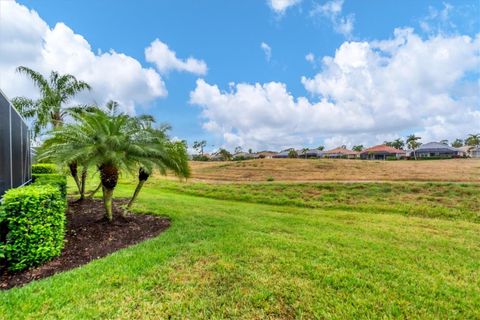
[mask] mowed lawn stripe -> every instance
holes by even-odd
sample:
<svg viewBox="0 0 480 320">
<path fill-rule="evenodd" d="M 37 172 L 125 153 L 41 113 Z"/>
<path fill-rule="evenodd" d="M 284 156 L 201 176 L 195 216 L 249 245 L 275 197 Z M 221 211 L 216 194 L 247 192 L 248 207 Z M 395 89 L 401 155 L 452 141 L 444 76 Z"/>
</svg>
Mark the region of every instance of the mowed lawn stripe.
<svg viewBox="0 0 480 320">
<path fill-rule="evenodd" d="M 424 318 L 479 318 L 480 302 L 480 226 L 474 223 L 366 213 L 276 206 L 225 201 L 163 192 L 157 187 L 147 187 L 141 195 L 136 210 L 172 217 L 172 227 L 158 237 L 82 267 L 23 287 L 0 293 L 0 314 L 7 319 L 26 318 L 169 318 L 294 318 L 299 317 L 355 318 L 394 317 Z M 116 195 L 125 197 L 132 191 L 132 186 L 122 185 Z"/>
</svg>

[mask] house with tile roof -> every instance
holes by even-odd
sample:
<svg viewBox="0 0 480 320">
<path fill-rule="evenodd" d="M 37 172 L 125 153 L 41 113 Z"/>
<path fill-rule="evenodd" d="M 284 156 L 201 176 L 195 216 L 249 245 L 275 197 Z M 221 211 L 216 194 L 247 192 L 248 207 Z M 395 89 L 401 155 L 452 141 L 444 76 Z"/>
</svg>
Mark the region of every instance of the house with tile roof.
<svg viewBox="0 0 480 320">
<path fill-rule="evenodd" d="M 404 150 L 400 150 L 383 144 L 384 145 L 379 145 L 368 148 L 364 150 L 360 153 L 360 158 L 362 159 L 375 160 L 385 160 L 388 158 L 393 157 L 398 159 L 402 158 L 406 156 L 406 152 Z"/>
<path fill-rule="evenodd" d="M 359 156 L 359 152 L 347 149 L 344 147 L 340 147 L 330 150 L 324 152 L 324 157 L 327 158 L 342 158 L 353 159 L 358 157 Z"/>
</svg>

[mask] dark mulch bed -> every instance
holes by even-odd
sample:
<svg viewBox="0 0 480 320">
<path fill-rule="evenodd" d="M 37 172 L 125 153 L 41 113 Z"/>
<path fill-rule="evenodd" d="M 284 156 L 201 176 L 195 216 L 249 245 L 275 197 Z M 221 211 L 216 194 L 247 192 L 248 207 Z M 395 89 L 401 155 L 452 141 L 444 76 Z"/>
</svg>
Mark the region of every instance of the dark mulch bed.
<svg viewBox="0 0 480 320">
<path fill-rule="evenodd" d="M 0 289 L 5 289 L 26 284 L 32 281 L 50 276 L 56 273 L 77 267 L 121 249 L 156 236 L 170 226 L 170 221 L 165 218 L 148 215 L 128 215 L 124 217 L 120 215 L 121 209 L 116 208 L 125 202 L 121 200 L 115 201 L 113 222 L 109 222 L 103 219 L 104 211 L 102 201 L 94 199 L 86 199 L 81 202 L 70 201 L 67 216 L 66 241 L 65 246 L 60 257 L 54 259 L 41 266 L 20 272 L 10 273 L 4 270 L 0 275 Z"/>
</svg>

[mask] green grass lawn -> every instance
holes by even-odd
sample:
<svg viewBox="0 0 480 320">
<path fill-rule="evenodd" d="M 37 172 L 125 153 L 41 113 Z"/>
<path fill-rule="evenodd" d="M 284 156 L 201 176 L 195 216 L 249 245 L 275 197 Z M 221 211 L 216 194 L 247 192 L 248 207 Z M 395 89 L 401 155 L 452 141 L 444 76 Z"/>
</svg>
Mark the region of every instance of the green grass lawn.
<svg viewBox="0 0 480 320">
<path fill-rule="evenodd" d="M 101 318 L 245 318 L 337 318 L 480 318 L 480 226 L 469 215 L 434 219 L 396 212 L 397 203 L 382 202 L 386 208 L 381 215 L 361 204 L 358 211 L 351 202 L 341 210 L 332 204 L 327 210 L 321 208 L 325 202 L 316 200 L 301 208 L 301 201 L 308 202 L 303 192 L 319 185 L 270 185 L 282 189 L 278 194 L 272 190 L 264 192 L 258 185 L 242 186 L 242 197 L 250 195 L 248 199 L 242 199 L 236 186 L 212 186 L 225 189 L 224 198 L 244 201 L 219 200 L 206 197 L 220 198 L 213 190 L 203 193 L 201 185 L 176 185 L 172 182 L 154 181 L 146 185 L 134 210 L 167 216 L 172 219 L 172 227 L 158 237 L 91 263 L 83 267 L 17 288 L 0 293 L 0 317 L 7 319 L 65 318 L 70 319 Z M 459 205 L 447 199 L 440 201 L 445 207 L 452 206 L 458 214 L 479 208 L 462 200 L 458 195 Z M 365 193 L 377 194 L 378 184 L 368 184 L 367 191 L 352 191 L 351 196 L 365 202 Z M 122 182 L 115 196 L 129 196 L 135 186 Z M 440 187 L 431 186 L 430 194 L 438 193 L 438 198 L 451 197 Z M 296 203 L 259 199 L 270 193 L 269 199 L 282 198 L 300 202 Z M 415 195 L 408 196 L 404 195 L 414 206 L 418 200 Z M 348 197 L 349 191 L 344 189 L 342 196 Z M 478 185 L 470 188 L 478 191 Z"/>
</svg>

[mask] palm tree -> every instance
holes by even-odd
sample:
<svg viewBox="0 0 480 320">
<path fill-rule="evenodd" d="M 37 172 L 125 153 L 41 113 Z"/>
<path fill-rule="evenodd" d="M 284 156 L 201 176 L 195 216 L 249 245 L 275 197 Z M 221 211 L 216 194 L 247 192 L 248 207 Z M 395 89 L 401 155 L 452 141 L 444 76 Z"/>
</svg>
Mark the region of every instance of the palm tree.
<svg viewBox="0 0 480 320">
<path fill-rule="evenodd" d="M 352 150 L 357 152 L 361 152 L 364 148 L 364 146 L 362 145 L 356 145 L 352 147 Z"/>
<path fill-rule="evenodd" d="M 451 144 L 452 147 L 457 148 L 458 148 L 463 146 L 463 141 L 462 139 L 458 139 L 458 138 L 454 140 Z"/>
<path fill-rule="evenodd" d="M 34 100 L 23 97 L 15 97 L 12 101 L 17 110 L 26 118 L 35 118 L 33 125 L 33 134 L 36 138 L 44 128 L 50 125 L 54 128 L 60 127 L 64 122 L 66 116 L 79 111 L 79 107 L 70 108 L 63 106 L 82 90 L 91 90 L 90 86 L 86 83 L 78 80 L 72 75 L 68 74 L 60 75 L 58 72 L 52 71 L 48 79 L 39 73 L 27 67 L 21 66 L 17 68 L 17 72 L 27 75 L 40 90 L 41 98 Z"/>
<path fill-rule="evenodd" d="M 80 200 L 84 200 L 85 189 L 87 174 L 87 168 L 84 164 L 80 175 L 79 177 L 78 170 L 79 166 L 83 165 L 79 162 L 82 160 L 76 160 L 69 162 L 65 163 L 63 159 L 58 158 L 53 153 L 52 156 L 45 156 L 41 158 L 42 161 L 53 162 L 64 164 L 68 167 L 70 174 L 74 181 L 80 195 Z M 43 149 L 51 147 L 48 143 L 43 143 L 37 150 L 37 154 L 43 154 Z M 59 141 L 55 142 L 58 143 Z"/>
<path fill-rule="evenodd" d="M 443 144 L 448 146 L 449 142 L 447 139 L 443 139 L 445 140 L 441 140 L 439 143 Z"/>
<path fill-rule="evenodd" d="M 20 113 L 27 119 L 34 118 L 33 127 L 33 138 L 37 137 L 43 129 L 50 125 L 54 129 L 62 126 L 67 115 L 74 115 L 89 107 L 80 106 L 64 108 L 64 104 L 80 92 L 84 90 L 90 90 L 90 86 L 86 83 L 82 81 L 78 81 L 74 76 L 68 74 L 62 75 L 52 70 L 48 79 L 39 73 L 27 67 L 21 66 L 17 68 L 17 72 L 27 75 L 34 83 L 40 91 L 41 97 L 35 100 L 23 97 L 17 97 L 12 100 L 13 104 Z M 77 161 L 68 164 L 71 174 L 75 181 L 82 199 L 84 192 L 84 184 L 87 174 L 86 167 L 83 168 L 81 177 L 82 182 L 78 176 L 78 166 Z"/>
<path fill-rule="evenodd" d="M 396 148 L 397 149 L 402 150 L 404 148 L 405 144 L 405 142 L 400 138 L 395 139 L 392 143 L 392 147 Z"/>
<path fill-rule="evenodd" d="M 217 152 L 219 156 L 220 155 L 223 161 L 228 161 L 232 159 L 232 154 L 227 150 L 223 148 L 222 148 Z"/>
<path fill-rule="evenodd" d="M 421 145 L 421 143 L 417 141 L 421 139 L 422 138 L 414 135 L 416 134 L 412 134 L 407 137 L 406 142 L 409 148 L 413 150 L 415 160 L 417 160 L 416 154 L 415 150 Z"/>
<path fill-rule="evenodd" d="M 110 222 L 112 218 L 112 203 L 113 193 L 116 186 L 121 172 L 133 172 L 140 167 L 148 168 L 161 164 L 160 157 L 161 149 L 156 145 L 157 139 L 144 130 L 139 130 L 138 120 L 125 114 L 112 115 L 102 110 L 96 110 L 91 112 L 86 112 L 77 116 L 77 123 L 66 125 L 52 132 L 51 137 L 45 141 L 46 146 L 39 155 L 39 159 L 46 157 L 61 159 L 68 163 L 75 161 L 84 161 L 86 166 L 95 166 L 99 169 L 103 193 L 103 199 L 105 210 L 105 216 Z"/>
<path fill-rule="evenodd" d="M 176 176 L 187 178 L 191 175 L 188 163 L 188 156 L 185 141 L 179 141 L 173 142 L 168 139 L 166 132 L 170 129 L 170 125 L 163 125 L 157 129 L 152 129 L 151 124 L 155 120 L 150 116 L 142 116 L 136 118 L 140 130 L 144 129 L 140 139 L 144 145 L 154 149 L 150 151 L 149 156 L 139 160 L 138 183 L 132 197 L 127 205 L 127 209 L 131 208 L 143 186 L 156 167 L 162 175 L 166 175 L 168 170 L 172 171 Z"/>
<path fill-rule="evenodd" d="M 207 145 L 207 141 L 203 140 L 199 141 L 194 141 L 193 148 L 198 151 L 203 156 L 204 151 L 204 147 Z"/>
<path fill-rule="evenodd" d="M 78 200 L 83 200 L 85 196 L 85 191 L 87 172 L 87 168 L 88 167 L 84 166 L 82 172 L 79 189 L 80 191 L 80 199 Z M 105 108 L 108 114 L 114 116 L 118 114 L 119 107 L 119 103 L 113 100 L 111 100 L 106 103 Z M 99 108 L 96 106 L 92 106 L 84 108 L 79 110 L 74 113 L 76 115 L 82 112 L 91 112 L 96 110 Z M 154 122 L 153 116 L 147 115 L 143 115 L 136 118 L 146 123 L 150 122 L 148 121 Z M 95 194 L 99 191 L 102 186 L 101 180 L 97 187 L 90 193 L 89 198 L 93 198 Z"/>
<path fill-rule="evenodd" d="M 309 150 L 309 148 L 303 148 L 302 151 L 303 156 L 304 154 L 305 159 L 307 159 L 307 153 Z"/>
<path fill-rule="evenodd" d="M 480 134 L 469 134 L 469 135 L 465 140 L 465 145 L 472 146 L 479 146 L 480 144 Z"/>
</svg>

